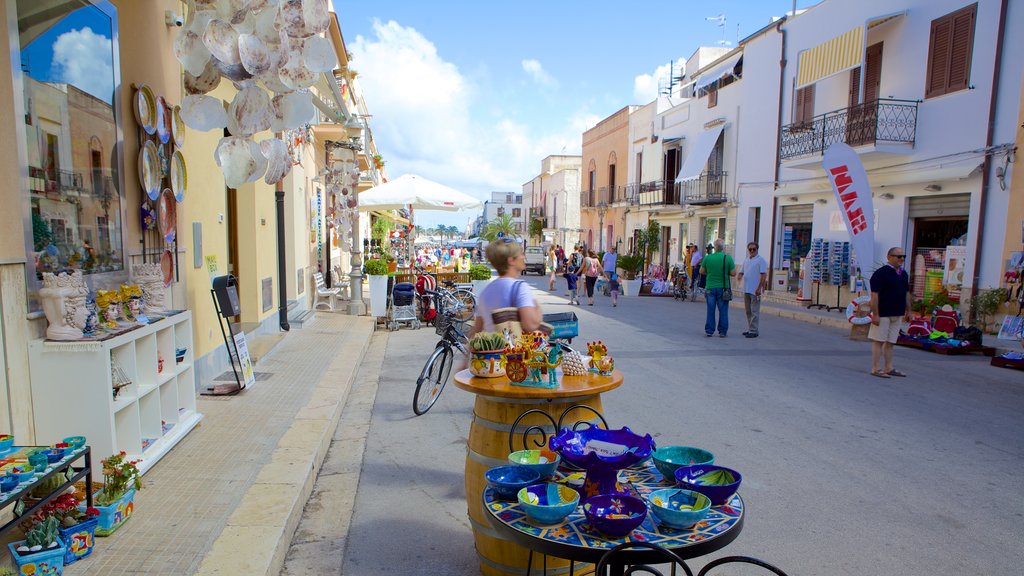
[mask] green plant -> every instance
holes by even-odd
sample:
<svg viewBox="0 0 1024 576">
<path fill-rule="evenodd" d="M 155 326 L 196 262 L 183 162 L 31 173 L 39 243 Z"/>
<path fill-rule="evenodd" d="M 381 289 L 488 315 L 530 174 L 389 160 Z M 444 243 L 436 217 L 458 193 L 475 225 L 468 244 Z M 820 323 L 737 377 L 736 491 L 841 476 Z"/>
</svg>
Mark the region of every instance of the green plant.
<svg viewBox="0 0 1024 576">
<path fill-rule="evenodd" d="M 364 267 L 367 275 L 387 275 L 388 271 L 387 263 L 382 259 L 368 259 L 365 263 Z"/>
<path fill-rule="evenodd" d="M 644 260 L 643 256 L 626 254 L 617 257 L 617 266 L 623 270 L 627 279 L 631 280 L 635 279 L 637 274 L 642 270 L 644 264 Z"/>
<path fill-rule="evenodd" d="M 639 246 L 641 253 L 644 257 L 644 262 L 650 262 L 652 256 L 657 250 L 658 244 L 660 240 L 661 225 L 656 221 L 650 221 L 646 229 L 641 229 L 638 235 Z"/>
<path fill-rule="evenodd" d="M 57 542 L 59 521 L 53 516 L 49 516 L 43 521 L 35 525 L 26 535 L 26 543 L 30 548 L 35 548 L 39 546 L 36 550 L 48 548 L 52 543 Z"/>
<path fill-rule="evenodd" d="M 936 309 L 941 308 L 946 305 L 956 306 L 958 303 L 951 299 L 948 292 L 943 288 L 924 301 L 924 314 L 931 314 Z"/>
<path fill-rule="evenodd" d="M 973 295 L 970 300 L 970 311 L 972 322 L 979 319 L 983 324 L 987 324 L 991 317 L 998 311 L 1000 307 L 1008 299 L 1008 292 L 1006 288 L 1002 287 L 980 291 Z"/>
<path fill-rule="evenodd" d="M 491 270 L 488 266 L 481 264 L 475 264 L 470 267 L 469 272 L 471 280 L 487 280 L 491 278 Z"/>
<path fill-rule="evenodd" d="M 47 221 L 40 214 L 32 213 L 33 239 L 33 247 L 34 251 L 41 251 L 53 241 L 53 234 Z"/>
<path fill-rule="evenodd" d="M 507 214 L 502 214 L 486 225 L 481 235 L 485 239 L 489 241 L 493 241 L 497 239 L 500 232 L 505 238 L 517 238 L 519 231 L 515 222 L 511 215 Z"/>
<path fill-rule="evenodd" d="M 470 349 L 475 352 L 501 350 L 506 347 L 506 338 L 501 334 L 493 332 L 482 332 L 475 335 L 469 342 Z"/>
<path fill-rule="evenodd" d="M 529 237 L 533 239 L 540 240 L 543 234 L 543 222 L 540 218 L 535 218 L 530 220 L 528 229 Z"/>
<path fill-rule="evenodd" d="M 102 491 L 95 499 L 96 505 L 106 506 L 114 503 L 132 488 L 138 490 L 142 488 L 140 473 L 137 467 L 138 460 L 127 460 L 125 450 L 107 458 L 102 461 L 102 471 L 104 487 Z"/>
</svg>

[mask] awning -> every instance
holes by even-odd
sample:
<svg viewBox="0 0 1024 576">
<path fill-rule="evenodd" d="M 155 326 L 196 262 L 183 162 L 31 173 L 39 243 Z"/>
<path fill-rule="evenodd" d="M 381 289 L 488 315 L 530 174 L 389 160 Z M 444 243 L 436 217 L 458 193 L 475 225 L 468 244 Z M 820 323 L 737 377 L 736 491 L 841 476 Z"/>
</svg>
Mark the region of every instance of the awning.
<svg viewBox="0 0 1024 576">
<path fill-rule="evenodd" d="M 735 70 L 741 59 L 743 54 L 740 52 L 727 59 L 721 64 L 713 69 L 700 75 L 695 84 L 695 90 L 700 90 L 717 81 L 735 73 Z"/>
<path fill-rule="evenodd" d="M 698 135 L 691 151 L 687 156 L 681 169 L 676 177 L 676 181 L 683 181 L 698 178 L 702 173 L 710 155 L 725 125 L 719 125 Z"/>
<path fill-rule="evenodd" d="M 875 17 L 867 21 L 866 27 L 869 31 L 906 15 L 907 10 L 897 12 L 882 16 Z"/>
<path fill-rule="evenodd" d="M 864 52 L 864 27 L 859 26 L 814 47 L 800 52 L 798 58 L 797 89 L 801 88 L 835 74 L 860 66 Z"/>
<path fill-rule="evenodd" d="M 892 186 L 962 180 L 971 176 L 981 165 L 981 161 L 977 158 L 972 158 L 954 163 L 918 168 L 912 170 L 894 171 L 868 171 L 867 175 L 872 189 Z M 823 177 L 788 181 L 780 181 L 776 195 L 795 194 L 809 192 L 831 192 L 832 188 L 827 178 Z"/>
</svg>

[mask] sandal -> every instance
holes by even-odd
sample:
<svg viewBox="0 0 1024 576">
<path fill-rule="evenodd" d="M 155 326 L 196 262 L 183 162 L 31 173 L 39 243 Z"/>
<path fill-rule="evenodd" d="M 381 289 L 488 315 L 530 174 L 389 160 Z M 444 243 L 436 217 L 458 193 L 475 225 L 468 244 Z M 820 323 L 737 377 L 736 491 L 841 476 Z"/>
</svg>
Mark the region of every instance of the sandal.
<svg viewBox="0 0 1024 576">
<path fill-rule="evenodd" d="M 907 375 L 895 369 L 893 369 L 886 373 L 888 376 L 897 377 L 906 377 Z"/>
<path fill-rule="evenodd" d="M 878 371 L 872 371 L 870 375 L 881 378 L 890 378 L 890 375 L 884 372 Z"/>
</svg>

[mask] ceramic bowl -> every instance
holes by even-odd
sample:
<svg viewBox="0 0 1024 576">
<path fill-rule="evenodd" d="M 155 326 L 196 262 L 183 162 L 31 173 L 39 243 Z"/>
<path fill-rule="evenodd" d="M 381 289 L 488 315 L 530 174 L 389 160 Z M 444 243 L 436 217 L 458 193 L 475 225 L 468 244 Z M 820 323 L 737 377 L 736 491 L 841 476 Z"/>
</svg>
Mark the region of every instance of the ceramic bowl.
<svg viewBox="0 0 1024 576">
<path fill-rule="evenodd" d="M 740 473 L 729 468 L 708 464 L 684 466 L 676 470 L 675 475 L 677 485 L 682 488 L 699 492 L 706 495 L 715 506 L 725 504 L 737 491 L 743 478 Z"/>
<path fill-rule="evenodd" d="M 524 466 L 509 465 L 490 468 L 485 473 L 485 479 L 488 485 L 494 492 L 497 497 L 507 500 L 516 500 L 518 491 L 541 481 L 540 473 L 533 469 Z"/>
<path fill-rule="evenodd" d="M 12 490 L 17 486 L 19 482 L 16 476 L 9 474 L 0 477 L 0 491 L 4 492 L 8 492 Z"/>
<path fill-rule="evenodd" d="M 10 475 L 14 476 L 19 484 L 33 479 L 35 475 L 35 469 L 29 465 L 24 466 L 19 466 L 12 468 L 9 472 Z"/>
<path fill-rule="evenodd" d="M 540 483 L 521 489 L 517 495 L 520 506 L 526 515 L 536 523 L 542 525 L 549 525 L 559 523 L 574 511 L 579 502 L 580 497 L 578 492 L 566 486 L 554 483 Z"/>
<path fill-rule="evenodd" d="M 48 463 L 55 463 L 60 461 L 64 456 L 65 450 L 60 448 L 53 448 L 46 450 L 45 454 Z"/>
<path fill-rule="evenodd" d="M 653 451 L 651 455 L 656 467 L 666 482 L 671 484 L 675 478 L 674 473 L 680 466 L 698 464 L 712 464 L 714 460 L 714 455 L 708 451 L 696 447 L 672 445 L 659 448 Z"/>
<path fill-rule="evenodd" d="M 522 450 L 510 453 L 508 459 L 509 463 L 514 465 L 521 466 L 534 470 L 539 473 L 541 479 L 546 478 L 554 473 L 561 461 L 560 457 L 557 453 L 547 450 Z"/>
<path fill-rule="evenodd" d="M 42 450 L 28 454 L 28 463 L 37 470 L 41 470 L 45 469 L 49 461 L 46 452 Z"/>
<path fill-rule="evenodd" d="M 641 436 L 633 432 L 627 427 L 610 430 L 594 427 L 589 427 L 576 430 L 564 428 L 549 440 L 552 450 L 556 451 L 570 464 L 578 468 L 588 470 L 619 470 L 633 465 L 648 457 L 654 447 L 654 441 L 650 435 Z"/>
<path fill-rule="evenodd" d="M 648 495 L 648 500 L 652 514 L 657 518 L 660 523 L 675 529 L 688 529 L 705 518 L 711 506 L 710 498 L 699 492 L 675 488 L 655 490 Z"/>
<path fill-rule="evenodd" d="M 605 535 L 614 538 L 620 538 L 630 533 L 644 521 L 647 511 L 646 503 L 642 500 L 632 496 L 621 494 L 606 494 L 591 497 L 584 502 L 583 509 L 585 515 L 593 528 Z"/>
<path fill-rule="evenodd" d="M 0 435 L 0 452 L 6 452 L 10 450 L 13 445 L 14 439 L 13 435 L 5 434 Z"/>
<path fill-rule="evenodd" d="M 63 442 L 68 444 L 71 448 L 73 450 L 80 448 L 84 446 L 86 442 L 86 437 L 82 436 L 71 436 L 63 439 Z"/>
</svg>

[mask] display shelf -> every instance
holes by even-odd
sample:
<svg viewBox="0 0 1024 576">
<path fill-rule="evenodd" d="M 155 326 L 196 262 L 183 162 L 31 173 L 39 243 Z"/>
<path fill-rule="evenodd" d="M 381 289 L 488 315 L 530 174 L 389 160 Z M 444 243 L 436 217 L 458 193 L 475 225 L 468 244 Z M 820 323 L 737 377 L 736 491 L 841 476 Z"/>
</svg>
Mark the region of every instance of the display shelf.
<svg viewBox="0 0 1024 576">
<path fill-rule="evenodd" d="M 0 495 L 0 510 L 17 502 L 41 485 L 59 475 L 64 480 L 61 484 L 42 498 L 36 499 L 34 504 L 27 507 L 0 527 L 0 537 L 4 537 L 11 531 L 16 528 L 24 517 L 32 515 L 56 497 L 62 494 L 70 487 L 80 480 L 84 480 L 86 484 L 86 506 L 93 506 L 93 493 L 91 479 L 91 450 L 89 446 L 84 446 L 67 454 L 59 462 L 48 465 L 44 472 L 36 474 L 32 480 L 20 484 L 13 490 Z M 31 448 L 47 448 L 39 447 L 18 446 L 3 456 L 11 461 L 24 463 L 28 457 L 27 450 Z"/>
<path fill-rule="evenodd" d="M 192 325 L 190 312 L 186 311 L 157 319 L 153 323 L 101 340 L 74 342 L 56 342 L 37 340 L 30 343 L 30 358 L 36 439 L 41 443 L 54 443 L 69 435 L 84 435 L 89 438 L 93 451 L 103 458 L 122 450 L 132 459 L 138 459 L 140 471 L 145 472 L 189 432 L 203 417 L 196 410 L 196 397 L 192 356 Z M 121 389 L 116 399 L 112 398 L 113 370 L 115 364 L 130 383 Z M 175 361 L 175 348 L 186 348 L 185 361 L 178 365 Z M 158 372 L 159 357 L 164 359 L 164 371 Z M 93 478 L 100 479 L 101 471 L 93 470 Z M 144 438 L 149 444 L 143 452 Z"/>
</svg>

